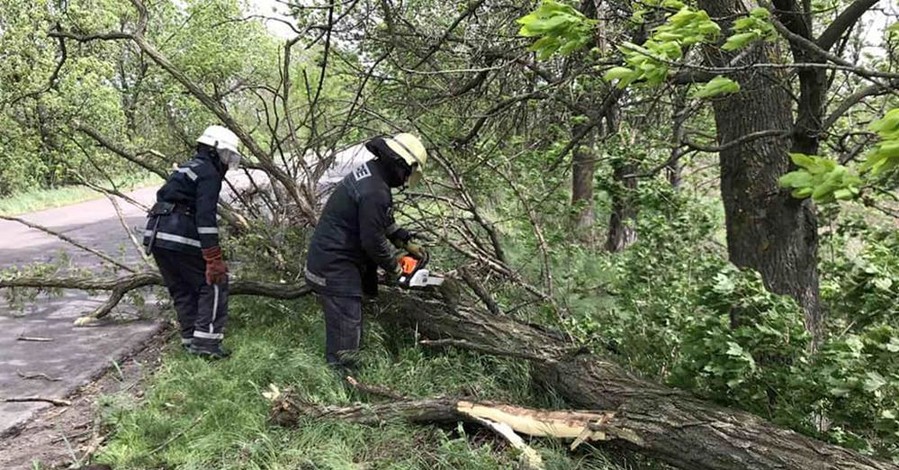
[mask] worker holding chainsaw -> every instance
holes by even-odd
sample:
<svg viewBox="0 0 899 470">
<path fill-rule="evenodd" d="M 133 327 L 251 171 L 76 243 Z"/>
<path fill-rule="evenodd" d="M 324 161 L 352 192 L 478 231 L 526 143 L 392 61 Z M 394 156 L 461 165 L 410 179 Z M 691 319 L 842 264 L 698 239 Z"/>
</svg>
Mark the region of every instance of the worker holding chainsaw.
<svg viewBox="0 0 899 470">
<path fill-rule="evenodd" d="M 167 289 L 172 297 L 181 331 L 181 344 L 192 354 L 214 359 L 226 357 L 229 353 L 221 347 L 228 306 L 228 272 L 220 247 L 216 217 L 219 194 L 226 171 L 236 169 L 241 159 L 238 149 L 239 139 L 233 132 L 223 126 L 209 126 L 197 140 L 196 154 L 193 159 L 179 166 L 157 193 L 157 201 L 149 213 L 143 243 L 148 254 L 152 253 Z"/>
<path fill-rule="evenodd" d="M 427 155 L 424 145 L 413 134 L 404 133 L 393 136 L 376 137 L 365 144 L 365 148 L 373 157 L 342 178 L 327 201 L 313 235 L 308 252 L 305 274 L 308 284 L 317 293 L 324 312 L 326 327 L 326 360 L 330 366 L 343 371 L 355 369 L 354 356 L 359 348 L 362 331 L 362 296 L 377 296 L 378 266 L 385 271 L 388 282 L 397 282 L 403 273 L 398 262 L 403 252 L 398 256 L 393 247 L 398 248 L 419 259 L 425 259 L 427 255 L 421 247 L 412 241 L 413 234 L 397 225 L 394 219 L 391 189 L 416 184 L 421 178 Z"/>
</svg>

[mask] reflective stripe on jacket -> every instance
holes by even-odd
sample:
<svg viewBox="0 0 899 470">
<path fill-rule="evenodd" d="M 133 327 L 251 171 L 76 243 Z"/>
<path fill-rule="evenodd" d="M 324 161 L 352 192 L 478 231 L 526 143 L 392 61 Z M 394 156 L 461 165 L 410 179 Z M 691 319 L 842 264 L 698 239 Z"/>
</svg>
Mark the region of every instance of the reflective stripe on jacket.
<svg viewBox="0 0 899 470">
<path fill-rule="evenodd" d="M 176 203 L 179 207 L 170 215 L 148 217 L 143 243 L 147 245 L 155 225 L 157 232 L 153 246 L 172 250 L 199 253 L 201 249 L 220 245 L 216 217 L 218 200 L 225 168 L 214 154 L 210 153 L 207 148 L 201 146 L 196 156 L 176 169 L 157 193 L 157 201 Z M 158 217 L 158 226 L 154 221 Z"/>
</svg>

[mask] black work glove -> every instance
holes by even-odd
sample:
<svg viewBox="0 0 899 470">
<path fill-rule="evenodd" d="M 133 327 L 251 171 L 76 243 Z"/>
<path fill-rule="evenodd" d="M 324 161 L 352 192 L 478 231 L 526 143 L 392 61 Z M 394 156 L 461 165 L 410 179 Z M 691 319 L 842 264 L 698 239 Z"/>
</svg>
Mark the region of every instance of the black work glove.
<svg viewBox="0 0 899 470">
<path fill-rule="evenodd" d="M 398 284 L 399 279 L 402 274 L 402 270 L 398 261 L 402 258 L 403 254 L 398 254 L 396 258 L 396 262 L 391 270 L 385 270 L 385 283 L 390 286 Z"/>
<path fill-rule="evenodd" d="M 377 297 L 378 293 L 378 268 L 376 263 L 366 263 L 362 272 L 362 290 L 364 296 L 373 297 Z"/>
</svg>

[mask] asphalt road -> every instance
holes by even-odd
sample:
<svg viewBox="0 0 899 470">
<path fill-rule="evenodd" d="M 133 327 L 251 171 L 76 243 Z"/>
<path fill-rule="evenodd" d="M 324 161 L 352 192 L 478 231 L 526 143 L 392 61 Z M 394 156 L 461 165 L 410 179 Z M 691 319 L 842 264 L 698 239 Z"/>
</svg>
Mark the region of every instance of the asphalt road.
<svg viewBox="0 0 899 470">
<path fill-rule="evenodd" d="M 78 328 L 73 326 L 74 320 L 97 306 L 106 297 L 92 297 L 81 291 L 66 291 L 59 297 L 44 297 L 14 305 L 4 296 L 0 300 L 0 436 L 14 432 L 37 411 L 50 405 L 46 403 L 5 403 L 1 399 L 34 396 L 50 398 L 62 398 L 100 375 L 116 361 L 152 336 L 160 325 L 159 320 L 142 319 L 151 307 L 140 310 L 124 302 L 107 320 L 95 326 Z M 140 253 L 128 240 L 124 227 L 111 203 L 106 198 L 25 215 L 21 218 L 59 232 L 77 241 L 107 254 L 132 266 L 140 266 Z M 112 277 L 115 273 L 99 271 L 96 256 L 66 243 L 55 237 L 15 222 L 0 220 L 0 270 L 20 268 L 37 263 L 53 263 L 65 260 L 63 272 L 74 272 L 99 278 Z M 141 209 L 120 201 L 126 226 L 133 229 L 142 226 L 145 216 Z M 154 200 L 155 188 L 134 191 L 131 196 L 144 203 Z M 25 341 L 24 337 L 49 339 L 49 341 Z"/>
<path fill-rule="evenodd" d="M 123 300 L 104 321 L 89 327 L 73 327 L 74 320 L 97 307 L 107 296 L 91 296 L 81 291 L 69 290 L 56 297 L 43 297 L 12 304 L 0 289 L 0 438 L 18 431 L 37 411 L 53 405 L 41 402 L 9 403 L 2 399 L 35 396 L 60 399 L 103 374 L 119 359 L 137 349 L 163 325 L 157 304 L 149 295 L 147 305 L 139 308 Z M 130 242 L 126 228 L 140 238 L 145 224 L 144 210 L 119 199 L 121 219 L 109 199 L 101 199 L 20 216 L 25 220 L 63 234 L 77 242 L 104 253 L 126 265 L 142 269 L 156 269 L 142 264 L 140 250 Z M 0 220 L 0 275 L 9 270 L 26 268 L 31 265 L 63 262 L 62 274 L 89 276 L 105 279 L 114 277 L 117 273 L 101 270 L 99 258 L 56 237 L 15 222 Z M 235 200 L 231 187 L 239 190 L 250 186 L 249 179 L 242 172 L 227 174 L 231 185 L 224 185 L 221 198 Z M 147 206 L 153 205 L 157 186 L 132 192 L 128 196 Z M 265 183 L 265 175 L 257 171 L 251 171 L 256 183 Z M 52 341 L 24 341 L 23 337 L 52 339 Z M 0 441 L 0 457 L 4 451 Z"/>
</svg>

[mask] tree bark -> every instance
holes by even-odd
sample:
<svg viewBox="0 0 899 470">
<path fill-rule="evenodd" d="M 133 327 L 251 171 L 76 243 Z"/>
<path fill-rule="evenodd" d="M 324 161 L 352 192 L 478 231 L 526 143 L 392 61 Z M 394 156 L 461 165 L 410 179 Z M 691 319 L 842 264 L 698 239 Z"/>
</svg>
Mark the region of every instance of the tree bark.
<svg viewBox="0 0 899 470">
<path fill-rule="evenodd" d="M 603 357 L 575 347 L 562 337 L 505 316 L 499 316 L 460 300 L 454 282 L 446 281 L 439 291 L 396 292 L 383 296 L 389 307 L 379 320 L 414 326 L 417 332 L 429 338 L 445 339 L 435 344 L 453 345 L 495 354 L 528 359 L 533 365 L 533 374 L 538 383 L 553 389 L 576 407 L 612 413 L 614 417 L 608 423 L 618 430 L 616 441 L 626 447 L 681 468 L 694 470 L 821 469 L 898 469 L 896 465 L 884 462 L 777 427 L 755 415 L 725 408 L 699 400 L 687 393 L 668 388 L 638 377 Z"/>
<path fill-rule="evenodd" d="M 788 136 L 793 128 L 790 97 L 785 77 L 775 72 L 745 71 L 729 75 L 741 85 L 741 92 L 714 100 L 714 110 L 719 145 L 726 147 L 719 152 L 721 178 L 720 185 L 724 206 L 729 258 L 735 265 L 759 271 L 767 288 L 776 293 L 792 296 L 804 310 L 807 328 L 814 333 L 820 319 L 819 288 L 817 266 L 817 225 L 815 208 L 811 202 L 794 199 L 778 182 L 778 178 L 792 169 L 789 154 L 793 143 L 790 137 L 766 137 L 730 146 L 726 145 L 750 133 L 773 129 L 783 130 Z M 724 18 L 718 22 L 723 31 L 730 30 L 732 19 L 744 12 L 740 3 L 734 0 L 715 1 L 701 0 L 699 4 L 712 18 Z M 741 63 L 778 62 L 779 50 L 771 44 L 755 44 Z M 715 49 L 708 52 L 708 59 L 714 66 L 726 66 L 735 55 Z"/>
<path fill-rule="evenodd" d="M 596 164 L 596 159 L 592 149 L 592 138 L 587 137 L 587 146 L 577 145 L 573 151 L 572 176 L 572 198 L 571 203 L 574 209 L 573 222 L 575 232 L 581 241 L 588 243 L 593 241 L 593 231 L 595 222 L 594 189 L 594 179 Z M 582 131 L 581 126 L 576 126 L 572 135 L 577 135 Z"/>
<path fill-rule="evenodd" d="M 637 240 L 636 221 L 638 210 L 634 197 L 637 187 L 637 166 L 631 158 L 630 150 L 624 150 L 624 157 L 619 157 L 612 160 L 613 174 L 613 185 L 611 193 L 612 203 L 606 249 L 610 252 L 621 252 Z M 608 108 L 605 118 L 605 134 L 610 135 L 619 133 L 620 121 L 617 103 Z M 633 136 L 629 138 L 629 145 L 635 144 Z"/>
<path fill-rule="evenodd" d="M 687 91 L 686 87 L 682 87 L 676 93 L 674 97 L 674 102 L 672 136 L 672 148 L 668 163 L 665 167 L 666 178 L 674 189 L 679 189 L 682 182 L 682 164 L 680 160 L 684 153 L 684 142 L 686 135 L 686 130 L 685 125 L 690 110 L 687 101 Z"/>
</svg>

